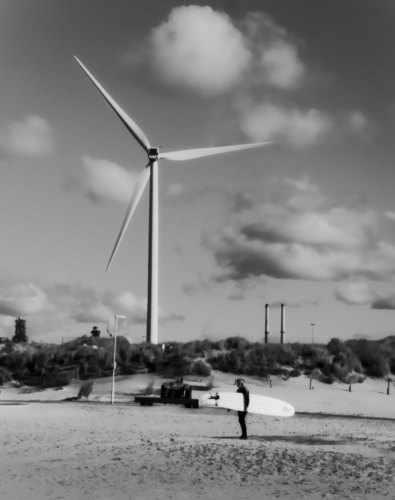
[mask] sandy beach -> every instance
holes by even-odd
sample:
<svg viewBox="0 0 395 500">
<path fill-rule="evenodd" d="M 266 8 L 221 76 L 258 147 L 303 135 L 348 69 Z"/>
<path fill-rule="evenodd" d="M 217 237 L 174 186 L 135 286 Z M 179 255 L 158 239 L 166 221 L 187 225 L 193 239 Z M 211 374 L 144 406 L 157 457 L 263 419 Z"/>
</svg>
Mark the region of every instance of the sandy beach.
<svg viewBox="0 0 395 500">
<path fill-rule="evenodd" d="M 190 499 L 327 498 L 374 499 L 395 498 L 395 419 L 395 394 L 386 395 L 384 381 L 372 380 L 353 386 L 351 394 L 345 384 L 328 385 L 313 382 L 314 390 L 308 390 L 308 381 L 304 376 L 287 382 L 273 377 L 273 387 L 269 389 L 267 382 L 245 378 L 251 393 L 270 395 L 293 404 L 297 412 L 310 412 L 285 419 L 253 415 L 247 417 L 249 441 L 241 441 L 237 414 L 223 410 L 156 405 L 144 408 L 134 402 L 134 397 L 152 377 L 148 374 L 117 378 L 115 405 L 110 404 L 111 379 L 99 379 L 88 401 L 70 402 L 59 401 L 77 394 L 79 385 L 69 386 L 62 389 L 28 393 L 13 387 L 1 387 L 0 426 L 2 449 L 0 460 L 0 498 L 8 500 L 75 499 L 91 500 L 124 499 Z M 234 375 L 214 372 L 215 390 L 234 391 Z M 194 391 L 193 397 L 200 397 L 201 391 Z"/>
</svg>

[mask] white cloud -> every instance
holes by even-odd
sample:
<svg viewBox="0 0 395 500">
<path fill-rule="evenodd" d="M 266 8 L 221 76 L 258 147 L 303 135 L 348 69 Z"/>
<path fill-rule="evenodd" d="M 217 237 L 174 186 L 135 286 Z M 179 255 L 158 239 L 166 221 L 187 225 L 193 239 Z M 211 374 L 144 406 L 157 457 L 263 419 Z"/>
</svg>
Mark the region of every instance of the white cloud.
<svg viewBox="0 0 395 500">
<path fill-rule="evenodd" d="M 388 218 L 393 221 L 395 221 L 395 212 L 390 211 L 386 211 L 385 213 L 384 211 L 384 215 Z"/>
<path fill-rule="evenodd" d="M 304 111 L 294 108 L 287 108 L 268 102 L 253 104 L 241 100 L 240 111 L 240 126 L 243 132 L 254 141 L 275 140 L 280 140 L 296 148 L 306 148 L 314 145 L 329 135 L 338 136 L 351 133 L 363 139 L 369 138 L 376 129 L 375 125 L 359 111 L 354 112 L 347 115 L 337 116 L 314 109 Z"/>
<path fill-rule="evenodd" d="M 202 294 L 207 296 L 208 293 L 212 292 L 213 287 L 213 283 L 209 276 L 199 273 L 198 278 L 184 283 L 183 286 L 183 291 L 186 295 L 191 296 L 196 296 Z"/>
<path fill-rule="evenodd" d="M 235 28 L 230 18 L 225 13 L 214 11 L 211 7 L 191 5 L 174 8 L 170 14 L 168 20 L 152 30 L 150 39 L 154 67 L 162 79 L 168 83 L 182 86 L 208 96 L 225 92 L 238 83 L 249 66 L 251 59 L 251 54 L 247 46 L 247 41 L 239 30 Z"/>
<path fill-rule="evenodd" d="M 284 90 L 288 90 L 297 86 L 300 82 L 305 70 L 304 66 L 298 57 L 296 47 L 282 40 L 277 40 L 269 48 L 264 48 L 261 59 L 261 63 L 264 69 L 267 82 Z"/>
<path fill-rule="evenodd" d="M 254 141 L 280 140 L 284 140 L 296 148 L 304 148 L 312 145 L 317 142 L 331 130 L 333 125 L 330 117 L 324 113 L 314 109 L 307 111 L 301 111 L 297 109 L 286 109 L 272 104 L 267 101 L 258 105 L 247 105 L 242 112 L 240 125 L 243 132 Z"/>
<path fill-rule="evenodd" d="M 371 286 L 364 282 L 358 281 L 350 281 L 352 282 L 343 283 L 336 288 L 335 295 L 336 299 L 345 303 L 348 305 L 361 305 L 370 304 L 380 296 Z"/>
<path fill-rule="evenodd" d="M 265 243 L 261 241 L 250 240 L 237 233 L 232 234 L 228 231 L 223 231 L 203 240 L 203 244 L 214 253 L 217 264 L 221 266 L 228 279 L 237 280 L 242 280 L 253 277 L 268 276 L 280 279 L 294 279 L 323 281 L 330 280 L 335 280 L 350 273 L 355 274 L 359 269 L 357 259 L 351 254 L 336 250 L 326 251 L 320 251 L 310 246 L 293 243 Z"/>
<path fill-rule="evenodd" d="M 228 300 L 231 301 L 244 301 L 246 298 L 245 293 L 240 290 L 235 290 L 237 291 L 233 292 L 228 296 Z"/>
<path fill-rule="evenodd" d="M 380 294 L 380 296 L 376 300 L 375 299 L 371 305 L 372 310 L 373 309 L 380 310 L 395 310 L 395 294 L 393 293 L 391 294 L 384 295 Z"/>
<path fill-rule="evenodd" d="M 129 172 L 122 167 L 110 161 L 102 159 L 92 159 L 85 156 L 83 159 L 83 175 L 77 182 L 81 185 L 87 197 L 93 201 L 113 201 L 125 204 L 129 204 L 133 189 L 139 174 L 136 172 Z"/>
<path fill-rule="evenodd" d="M 98 291 L 90 287 L 85 287 L 80 285 L 55 282 L 41 282 L 3 273 L 0 277 L 0 286 L 2 293 L 0 300 L 0 333 L 8 337 L 13 336 L 13 325 L 15 316 L 21 316 L 27 319 L 28 335 L 30 339 L 36 335 L 44 335 L 61 330 L 65 331 L 72 326 L 79 323 L 96 324 L 107 324 L 109 318 L 117 314 L 126 315 L 125 328 L 134 324 L 146 324 L 147 300 L 137 298 L 129 291 L 118 293 L 110 291 Z M 183 316 L 174 314 L 159 307 L 159 319 L 161 323 L 184 320 Z"/>
<path fill-rule="evenodd" d="M 303 177 L 299 179 L 287 178 L 284 179 L 284 182 L 292 187 L 297 189 L 298 190 L 303 192 L 316 193 L 318 192 L 318 188 L 317 185 L 313 184 L 307 175 L 304 175 Z"/>
<path fill-rule="evenodd" d="M 348 118 L 348 122 L 350 129 L 351 129 L 357 132 L 362 132 L 366 130 L 369 125 L 369 121 L 368 120 L 361 112 L 357 111 L 351 113 Z"/>
<path fill-rule="evenodd" d="M 16 122 L 7 126 L 5 132 L 0 134 L 0 149 L 6 154 L 11 155 L 31 157 L 36 157 L 45 155 L 51 152 L 54 147 L 53 133 L 52 128 L 46 120 L 38 116 L 28 116 L 24 122 Z"/>
<path fill-rule="evenodd" d="M 327 210 L 334 205 L 328 203 L 328 201 L 317 185 L 312 182 L 307 174 L 297 179 L 287 177 L 283 178 L 275 176 L 266 179 L 264 186 L 260 188 L 259 196 L 252 192 L 250 194 L 250 205 L 243 209 L 252 208 L 258 204 L 271 202 L 281 210 L 286 210 L 291 211 L 296 214 L 300 214 L 320 212 Z"/>
<path fill-rule="evenodd" d="M 76 322 L 81 323 L 103 323 L 107 322 L 109 317 L 110 317 L 114 314 L 111 308 L 101 303 L 94 303 L 83 308 L 73 315 L 72 317 Z"/>
<path fill-rule="evenodd" d="M 10 290 L 10 294 L 0 296 L 0 315 L 7 316 L 23 316 L 41 311 L 48 303 L 44 292 L 39 288 L 31 284 L 26 286 L 22 284 L 13 290 Z"/>
<path fill-rule="evenodd" d="M 378 128 L 377 124 L 367 117 L 360 111 L 356 110 L 348 114 L 345 121 L 345 125 L 348 130 L 363 139 L 368 140 L 377 132 Z"/>
<path fill-rule="evenodd" d="M 0 336 L 9 338 L 9 339 L 14 335 L 15 323 L 15 318 L 10 316 L 0 316 Z"/>
<path fill-rule="evenodd" d="M 305 84 L 312 85 L 314 71 L 306 67 L 299 54 L 297 40 L 265 13 L 248 12 L 243 20 L 234 21 L 224 12 L 214 10 L 208 6 L 189 5 L 173 8 L 167 20 L 153 29 L 146 44 L 135 50 L 126 59 L 130 65 L 140 71 L 149 66 L 163 82 L 172 87 L 183 88 L 202 96 L 209 97 L 227 93 L 233 90 L 231 105 L 234 109 L 234 102 L 243 102 L 237 110 L 241 130 L 252 140 L 259 141 L 278 139 L 296 148 L 306 148 L 314 145 L 331 133 L 343 136 L 351 133 L 365 139 L 370 137 L 377 127 L 359 110 L 342 113 L 329 113 L 319 109 L 301 109 L 296 105 L 284 104 L 283 96 Z M 252 102 L 245 105 L 245 96 L 259 96 L 259 102 Z M 277 88 L 276 102 L 273 102 L 273 87 Z"/>
<path fill-rule="evenodd" d="M 147 299 L 137 299 L 130 291 L 126 291 L 114 297 L 114 298 L 111 302 L 115 310 L 119 311 L 119 314 L 125 315 L 129 317 L 132 310 L 136 322 L 144 324 L 146 322 L 147 308 Z"/>
<path fill-rule="evenodd" d="M 140 323 L 145 324 L 147 315 L 147 299 L 137 299 L 131 292 L 125 291 L 120 294 L 114 295 L 109 302 L 113 310 L 117 311 L 117 314 L 121 314 L 126 316 L 127 320 L 130 320 L 131 314 L 133 318 L 134 323 Z M 179 321 L 184 319 L 183 316 L 174 314 L 167 311 L 159 305 L 158 308 L 158 312 L 159 322 L 164 323 L 175 320 Z"/>
<path fill-rule="evenodd" d="M 374 214 L 370 211 L 363 212 L 350 210 L 343 207 L 334 207 L 325 212 L 296 213 L 286 208 L 268 203 L 255 207 L 254 213 L 249 216 L 257 217 L 258 221 L 244 224 L 241 232 L 248 238 L 265 241 L 282 242 L 289 242 L 321 246 L 342 248 L 360 246 L 367 241 L 365 230 L 368 226 L 373 226 L 375 219 Z"/>
<path fill-rule="evenodd" d="M 202 244 L 212 253 L 217 264 L 222 271 L 220 278 L 238 281 L 261 278 L 266 276 L 281 279 L 315 280 L 320 281 L 342 280 L 355 276 L 378 280 L 386 280 L 395 275 L 395 245 L 388 241 L 377 239 L 378 219 L 377 214 L 369 208 L 361 208 L 357 209 L 339 205 L 328 200 L 312 185 L 307 189 L 309 185 L 305 179 L 299 182 L 279 181 L 280 186 L 280 197 L 276 193 L 275 184 L 271 182 L 269 192 L 249 197 L 249 203 L 240 204 L 236 199 L 238 208 L 230 214 L 228 222 L 216 231 L 203 235 Z M 300 201 L 296 204 L 284 202 L 286 192 L 282 191 L 285 184 L 292 201 L 292 190 Z M 303 203 L 303 196 L 310 199 L 312 190 L 317 195 L 316 203 Z"/>
<path fill-rule="evenodd" d="M 283 96 L 306 84 L 310 85 L 314 77 L 300 58 L 296 39 L 264 13 L 250 12 L 243 19 L 236 22 L 223 12 L 214 10 L 208 6 L 189 5 L 173 8 L 167 20 L 153 29 L 146 44 L 136 50 L 126 58 L 129 64 L 141 72 L 146 66 L 154 70 L 159 80 L 171 87 L 183 88 L 205 97 L 213 97 L 233 91 L 231 105 L 235 111 L 234 102 L 243 103 L 236 109 L 241 130 L 253 141 L 280 140 L 296 148 L 306 148 L 314 145 L 331 133 L 341 136 L 349 133 L 368 139 L 377 127 L 359 110 L 338 114 L 316 109 L 301 109 L 296 105 L 284 104 Z M 259 102 L 244 103 L 245 96 L 259 96 Z M 273 102 L 273 87 L 277 88 L 276 102 Z"/>
<path fill-rule="evenodd" d="M 366 305 L 370 305 L 371 309 L 380 310 L 395 310 L 395 293 L 391 292 L 379 292 L 368 284 L 359 280 L 352 280 L 337 287 L 335 294 L 336 299 L 343 302 L 348 305 L 353 306 Z"/>
<path fill-rule="evenodd" d="M 285 91 L 295 88 L 301 81 L 306 71 L 299 57 L 296 45 L 284 29 L 276 24 L 268 15 L 261 13 L 248 13 L 241 22 L 235 23 L 225 12 L 213 10 L 210 6 L 189 5 L 173 8 L 167 20 L 152 30 L 147 45 L 139 51 L 135 51 L 126 58 L 129 64 L 140 67 L 148 61 L 162 81 L 173 86 L 183 87 L 200 95 L 208 97 L 225 93 L 234 88 L 250 89 L 250 85 L 260 87 L 264 86 L 275 87 Z"/>
</svg>

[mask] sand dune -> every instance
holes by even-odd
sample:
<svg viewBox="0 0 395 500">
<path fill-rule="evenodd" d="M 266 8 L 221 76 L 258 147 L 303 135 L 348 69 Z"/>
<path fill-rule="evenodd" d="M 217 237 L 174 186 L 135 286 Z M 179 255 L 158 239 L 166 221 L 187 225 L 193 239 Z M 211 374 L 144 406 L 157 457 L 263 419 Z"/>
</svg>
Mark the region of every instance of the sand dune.
<svg viewBox="0 0 395 500">
<path fill-rule="evenodd" d="M 78 499 L 88 500 L 127 499 L 186 499 L 331 498 L 395 498 L 395 421 L 298 415 L 287 420 L 256 415 L 248 415 L 249 441 L 240 441 L 237 414 L 216 409 L 195 409 L 158 405 L 142 407 L 134 403 L 133 394 L 142 389 L 151 378 L 148 374 L 134 377 L 120 377 L 117 381 L 116 406 L 109 405 L 111 379 L 100 379 L 88 401 L 71 403 L 58 401 L 78 393 L 78 385 L 68 387 L 61 391 L 50 390 L 27 394 L 18 394 L 19 389 L 2 387 L 0 398 L 0 436 L 2 447 L 0 458 L 0 498 L 5 500 Z M 395 394 L 385 394 L 386 384 L 381 381 L 367 381 L 348 392 L 348 386 L 322 386 L 316 382 L 314 391 L 309 391 L 302 377 L 289 383 L 275 378 L 271 389 L 263 382 L 247 379 L 251 392 L 270 395 L 290 402 L 299 411 L 362 414 L 377 417 L 395 417 Z M 218 390 L 234 391 L 234 376 L 214 373 Z M 195 390 L 194 397 L 202 394 Z"/>
</svg>

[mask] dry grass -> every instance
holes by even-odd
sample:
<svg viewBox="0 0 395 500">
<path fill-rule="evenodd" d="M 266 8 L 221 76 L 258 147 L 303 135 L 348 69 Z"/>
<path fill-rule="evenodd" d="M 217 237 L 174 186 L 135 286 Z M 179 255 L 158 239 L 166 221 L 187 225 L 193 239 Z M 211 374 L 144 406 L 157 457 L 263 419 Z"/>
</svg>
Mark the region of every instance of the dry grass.
<svg viewBox="0 0 395 500">
<path fill-rule="evenodd" d="M 214 379 L 215 378 L 211 377 L 210 378 L 207 382 L 205 388 L 208 391 L 212 390 L 215 386 L 214 383 Z"/>
<path fill-rule="evenodd" d="M 155 388 L 155 382 L 153 378 L 152 378 L 145 388 L 143 389 L 142 394 L 145 395 L 149 395 L 154 394 Z"/>
<path fill-rule="evenodd" d="M 43 392 L 44 389 L 36 387 L 27 387 L 20 390 L 22 391 L 19 391 L 19 394 L 30 394 L 38 392 Z"/>
</svg>

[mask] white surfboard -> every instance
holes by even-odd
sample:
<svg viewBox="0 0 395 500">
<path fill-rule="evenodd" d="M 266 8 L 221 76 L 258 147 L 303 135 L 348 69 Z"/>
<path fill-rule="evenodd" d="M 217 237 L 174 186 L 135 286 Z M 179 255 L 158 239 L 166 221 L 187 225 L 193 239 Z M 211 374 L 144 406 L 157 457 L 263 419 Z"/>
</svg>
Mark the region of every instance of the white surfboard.
<svg viewBox="0 0 395 500">
<path fill-rule="evenodd" d="M 295 413 L 294 408 L 289 404 L 283 401 L 273 398 L 254 394 L 250 394 L 250 401 L 247 410 L 249 413 L 253 413 L 272 416 L 287 417 L 292 417 Z M 223 408 L 238 411 L 244 411 L 244 403 L 243 394 L 237 393 L 219 392 L 221 393 L 210 393 L 202 395 L 201 402 L 203 407 Z"/>
</svg>

